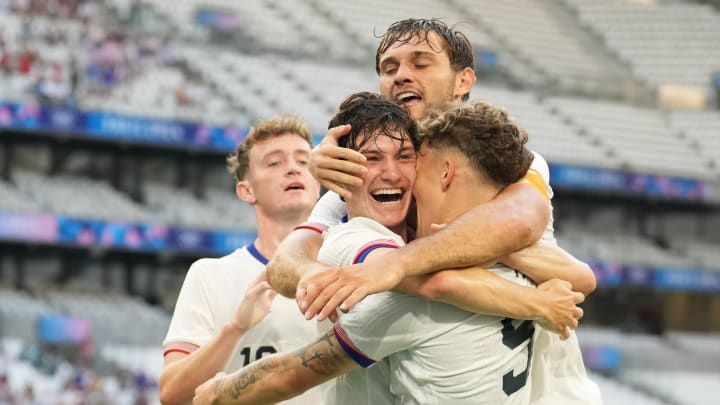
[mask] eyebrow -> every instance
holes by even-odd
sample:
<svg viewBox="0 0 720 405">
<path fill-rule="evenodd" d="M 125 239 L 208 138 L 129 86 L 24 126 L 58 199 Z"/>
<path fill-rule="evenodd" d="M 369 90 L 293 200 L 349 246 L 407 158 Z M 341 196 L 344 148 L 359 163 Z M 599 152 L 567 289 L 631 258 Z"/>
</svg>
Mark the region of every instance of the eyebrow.
<svg viewBox="0 0 720 405">
<path fill-rule="evenodd" d="M 280 155 L 284 154 L 284 150 L 280 149 L 274 149 L 264 154 L 262 158 L 264 159 L 275 155 Z M 309 155 L 309 151 L 302 149 L 295 149 L 290 153 L 294 155 L 300 153 L 300 154 Z"/>
<path fill-rule="evenodd" d="M 411 54 L 411 59 L 414 60 L 422 57 L 431 56 L 437 52 L 426 51 L 422 51 L 418 50 L 419 51 L 413 51 Z M 380 61 L 380 66 L 381 68 L 386 65 L 392 63 L 398 63 L 397 58 L 394 56 L 388 56 Z"/>
</svg>

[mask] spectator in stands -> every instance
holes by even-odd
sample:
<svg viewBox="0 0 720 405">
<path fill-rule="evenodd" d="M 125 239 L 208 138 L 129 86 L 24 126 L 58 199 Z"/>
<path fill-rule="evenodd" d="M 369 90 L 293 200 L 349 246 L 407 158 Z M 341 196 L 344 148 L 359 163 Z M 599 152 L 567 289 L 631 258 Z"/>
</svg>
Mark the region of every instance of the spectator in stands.
<svg viewBox="0 0 720 405">
<path fill-rule="evenodd" d="M 272 304 L 272 310 L 265 320 L 250 329 L 264 317 L 270 304 L 268 297 L 269 287 L 263 280 L 266 260 L 274 254 L 277 244 L 296 226 L 306 219 L 319 194 L 319 185 L 311 176 L 306 165 L 311 146 L 311 133 L 306 123 L 291 114 L 259 122 L 253 127 L 245 140 L 228 159 L 228 168 L 237 180 L 236 193 L 239 199 L 253 206 L 256 214 L 258 235 L 253 243 L 219 259 L 201 259 L 192 265 L 182 286 L 164 345 L 165 363 L 160 379 L 160 398 L 163 403 L 182 403 L 191 399 L 195 388 L 221 371 L 233 371 L 268 354 L 290 349 L 318 337 L 317 323 L 305 321 L 293 301 L 284 298 L 276 299 Z M 320 392 L 316 391 L 299 398 L 297 403 L 312 404 L 321 403 Z"/>
</svg>

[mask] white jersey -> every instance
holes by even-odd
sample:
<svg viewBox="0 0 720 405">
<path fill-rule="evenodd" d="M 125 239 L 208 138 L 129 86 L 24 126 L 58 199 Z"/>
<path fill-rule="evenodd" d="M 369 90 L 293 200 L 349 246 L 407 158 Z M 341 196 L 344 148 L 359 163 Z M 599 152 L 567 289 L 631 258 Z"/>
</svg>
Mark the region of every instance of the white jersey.
<svg viewBox="0 0 720 405">
<path fill-rule="evenodd" d="M 264 270 L 267 260 L 255 249 L 254 245 L 238 249 L 229 255 L 219 258 L 206 258 L 196 261 L 189 269 L 179 295 L 167 335 L 163 343 L 164 353 L 175 351 L 189 353 L 206 344 L 219 333 L 226 324 L 233 318 L 247 288 Z M 241 339 L 225 371 L 233 372 L 252 362 L 270 354 L 299 348 L 317 339 L 319 335 L 317 322 L 305 320 L 294 301 L 278 295 L 274 300 L 269 313 L 266 318 L 246 333 Z M 283 403 L 302 405 L 314 405 L 323 403 L 324 387 L 316 387 L 300 396 Z"/>
<path fill-rule="evenodd" d="M 578 341 L 575 332 L 571 332 L 570 338 L 564 341 L 558 335 L 548 331 L 542 327 L 538 327 L 534 339 L 534 353 L 531 368 L 532 389 L 531 394 L 531 405 L 572 405 L 576 404 L 591 405 L 602 405 L 601 393 L 597 385 L 587 377 Z"/>
<path fill-rule="evenodd" d="M 453 306 L 397 292 L 391 291 L 368 296 L 340 319 L 334 329 L 339 342 L 350 356 L 363 367 L 371 367 L 366 371 L 360 370 L 337 382 L 336 403 L 349 404 L 370 403 L 362 393 L 343 389 L 342 384 L 352 384 L 361 388 L 384 381 L 384 394 L 374 393 L 376 397 L 389 396 L 390 400 L 383 403 L 404 404 L 528 404 L 530 396 L 529 361 L 534 325 L 529 321 L 518 321 L 470 313 Z M 328 230 L 318 258 L 321 262 L 334 266 L 342 266 L 362 261 L 369 251 L 379 247 L 395 247 L 403 245 L 402 239 L 378 223 L 367 218 L 358 217 Z M 493 269 L 498 275 L 527 287 L 532 283 L 513 269 Z M 374 374 L 377 367 L 379 376 Z"/>
</svg>

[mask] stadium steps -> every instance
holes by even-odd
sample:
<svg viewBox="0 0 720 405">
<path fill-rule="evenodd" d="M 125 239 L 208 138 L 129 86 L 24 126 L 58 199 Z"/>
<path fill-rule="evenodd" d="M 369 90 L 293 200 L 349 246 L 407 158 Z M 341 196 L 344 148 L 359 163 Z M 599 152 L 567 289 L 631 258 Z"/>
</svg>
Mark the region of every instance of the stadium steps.
<svg viewBox="0 0 720 405">
<path fill-rule="evenodd" d="M 588 52 L 589 57 L 596 60 L 605 70 L 607 77 L 604 81 L 592 83 L 592 88 L 585 89 L 591 94 L 597 95 L 601 94 L 614 97 L 622 96 L 626 81 L 633 82 L 635 81 L 631 67 L 608 48 L 600 36 L 593 32 L 591 28 L 581 24 L 578 12 L 563 2 L 543 0 L 543 3 L 550 13 L 565 30 L 569 31 L 569 35 L 575 39 L 584 51 Z"/>
</svg>

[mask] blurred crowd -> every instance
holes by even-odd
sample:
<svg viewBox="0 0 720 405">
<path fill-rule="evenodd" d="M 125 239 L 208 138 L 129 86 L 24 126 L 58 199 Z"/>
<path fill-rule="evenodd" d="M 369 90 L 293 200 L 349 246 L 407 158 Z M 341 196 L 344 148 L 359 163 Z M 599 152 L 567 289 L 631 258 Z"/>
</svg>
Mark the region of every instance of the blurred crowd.
<svg viewBox="0 0 720 405">
<path fill-rule="evenodd" d="M 50 348 L 41 348 L 35 345 L 30 344 L 25 346 L 17 359 L 9 358 L 7 354 L 0 350 L 0 404 L 47 405 L 86 405 L 103 404 L 136 405 L 153 404 L 157 402 L 157 382 L 141 373 L 134 373 L 114 365 L 104 365 L 100 367 L 92 358 L 80 360 L 70 361 L 57 351 Z M 25 366 L 18 366 L 18 361 Z M 104 368 L 101 373 L 97 368 Z"/>
<path fill-rule="evenodd" d="M 148 60 L 154 64 L 171 65 L 177 61 L 175 50 L 168 39 L 152 34 L 132 36 L 107 26 L 100 17 L 100 6 L 93 0 L 0 0 L 0 14 L 11 14 L 21 19 L 20 32 L 10 32 L 7 28 L 0 26 L 0 74 L 5 76 L 20 75 L 28 79 L 27 93 L 35 95 L 42 103 L 72 107 L 76 106 L 79 94 L 102 94 L 110 92 L 119 85 L 129 84 L 141 71 Z M 169 96 L 177 98 L 178 104 L 189 103 L 194 99 L 192 89 L 183 88 L 169 90 Z"/>
</svg>

